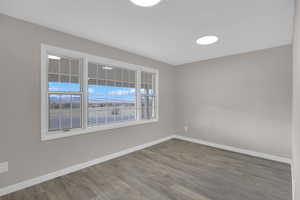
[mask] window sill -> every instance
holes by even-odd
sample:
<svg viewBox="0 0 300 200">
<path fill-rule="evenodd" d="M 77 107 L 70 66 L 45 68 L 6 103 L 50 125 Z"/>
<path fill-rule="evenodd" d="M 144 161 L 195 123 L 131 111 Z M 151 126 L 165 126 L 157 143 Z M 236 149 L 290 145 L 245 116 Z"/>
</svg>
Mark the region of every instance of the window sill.
<svg viewBox="0 0 300 200">
<path fill-rule="evenodd" d="M 158 122 L 158 119 L 153 119 L 149 120 L 143 120 L 126 122 L 114 123 L 106 125 L 97 126 L 93 127 L 89 127 L 84 129 L 76 129 L 66 132 L 59 132 L 42 134 L 41 140 L 44 141 L 50 140 L 67 137 L 78 135 L 81 135 L 90 133 L 94 133 L 100 131 L 115 129 L 126 127 L 133 126 L 150 123 Z"/>
</svg>

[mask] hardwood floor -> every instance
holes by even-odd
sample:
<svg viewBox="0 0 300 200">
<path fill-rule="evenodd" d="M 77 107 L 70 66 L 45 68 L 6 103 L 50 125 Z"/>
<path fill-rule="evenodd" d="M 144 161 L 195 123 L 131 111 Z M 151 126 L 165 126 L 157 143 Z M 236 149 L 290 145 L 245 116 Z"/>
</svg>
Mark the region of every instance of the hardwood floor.
<svg viewBox="0 0 300 200">
<path fill-rule="evenodd" d="M 118 200 L 292 200 L 292 186 L 291 181 L 290 166 L 286 164 L 271 161 L 220 150 L 201 145 L 174 139 L 158 145 L 79 171 L 32 187 L 6 196 L 0 197 L 0 200 Z"/>
</svg>

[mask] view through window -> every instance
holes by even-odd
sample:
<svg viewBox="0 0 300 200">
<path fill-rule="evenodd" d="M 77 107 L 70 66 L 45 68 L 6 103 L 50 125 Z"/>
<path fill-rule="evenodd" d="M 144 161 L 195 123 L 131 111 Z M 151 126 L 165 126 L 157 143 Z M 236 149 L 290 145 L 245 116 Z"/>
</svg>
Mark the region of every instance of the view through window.
<svg viewBox="0 0 300 200">
<path fill-rule="evenodd" d="M 115 122 L 127 121 L 136 119 L 136 107 L 137 103 L 136 94 L 136 72 L 132 70 L 124 69 L 116 67 L 112 67 L 104 65 L 93 63 L 89 63 L 88 66 L 88 125 L 91 126 Z"/>
<path fill-rule="evenodd" d="M 81 117 L 82 113 L 81 106 L 81 101 L 82 97 L 81 92 L 82 91 L 80 78 L 82 73 L 81 72 L 81 60 L 58 56 L 48 55 L 48 90 L 49 112 L 49 131 L 64 130 L 75 128 L 81 128 Z"/>
<path fill-rule="evenodd" d="M 42 85 L 42 130 L 45 130 L 44 135 L 51 134 L 59 135 L 60 134 L 78 134 L 78 132 L 91 132 L 88 130 L 103 130 L 109 128 L 145 123 L 157 120 L 158 103 L 157 88 L 158 71 L 153 69 L 129 64 L 104 58 L 92 56 L 78 52 L 47 46 L 47 48 L 42 49 L 42 56 L 45 60 L 42 71 L 42 81 L 47 80 Z"/>
<path fill-rule="evenodd" d="M 141 98 L 141 118 L 144 119 L 150 119 L 155 118 L 155 110 L 156 106 L 155 102 L 156 102 L 155 98 L 156 98 L 155 86 L 155 82 L 156 78 L 154 73 L 145 72 L 141 72 L 141 92 L 140 90 Z"/>
</svg>

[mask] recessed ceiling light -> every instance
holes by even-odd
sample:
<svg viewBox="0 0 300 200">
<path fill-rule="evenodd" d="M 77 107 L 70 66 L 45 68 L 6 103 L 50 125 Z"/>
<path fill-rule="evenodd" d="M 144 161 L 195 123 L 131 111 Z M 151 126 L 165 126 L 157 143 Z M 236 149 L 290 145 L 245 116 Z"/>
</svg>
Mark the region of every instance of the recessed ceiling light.
<svg viewBox="0 0 300 200">
<path fill-rule="evenodd" d="M 196 42 L 198 43 L 196 44 L 203 45 L 209 45 L 215 43 L 219 40 L 217 36 L 211 35 L 207 35 L 209 36 L 205 36 L 198 38 Z"/>
<path fill-rule="evenodd" d="M 159 3 L 161 0 L 130 0 L 133 4 L 143 7 L 150 7 L 155 5 Z"/>
<path fill-rule="evenodd" d="M 48 55 L 48 59 L 58 60 L 62 59 L 60 57 L 52 55 Z"/>
</svg>

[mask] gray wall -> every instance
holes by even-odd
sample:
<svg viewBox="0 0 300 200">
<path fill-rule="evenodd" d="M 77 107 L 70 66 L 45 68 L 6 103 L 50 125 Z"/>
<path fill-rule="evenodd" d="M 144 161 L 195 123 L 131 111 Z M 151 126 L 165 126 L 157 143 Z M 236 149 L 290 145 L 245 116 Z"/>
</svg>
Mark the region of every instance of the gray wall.
<svg viewBox="0 0 300 200">
<path fill-rule="evenodd" d="M 292 172 L 293 170 L 294 192 L 294 200 L 300 200 L 300 1 L 298 0 L 296 2 L 296 8 L 295 10 L 296 12 L 294 30 L 293 53 L 293 118 L 292 135 L 293 163 L 293 167 Z"/>
<path fill-rule="evenodd" d="M 188 64 L 176 67 L 176 99 L 177 117 L 176 121 L 178 134 L 212 142 L 269 154 L 286 157 L 291 157 L 291 111 L 292 89 L 292 46 L 284 46 L 276 48 L 220 58 Z M 189 128 L 188 132 L 184 132 L 183 127 L 186 124 Z"/>
<path fill-rule="evenodd" d="M 0 162 L 9 161 L 9 173 L 0 174 L 0 188 L 12 184 L 70 166 L 76 164 L 87 161 L 137 145 L 141 144 L 173 134 L 173 97 L 174 93 L 173 76 L 174 69 L 169 65 L 100 44 L 83 39 L 18 20 L 0 14 L 0 61 L 1 65 L 0 82 L 0 125 L 1 129 L 0 138 Z M 135 64 L 158 68 L 160 73 L 160 121 L 156 123 L 106 131 L 43 142 L 40 139 L 41 124 L 40 119 L 40 43 L 44 43 L 69 49 L 84 52 L 95 55 L 107 57 Z"/>
</svg>

